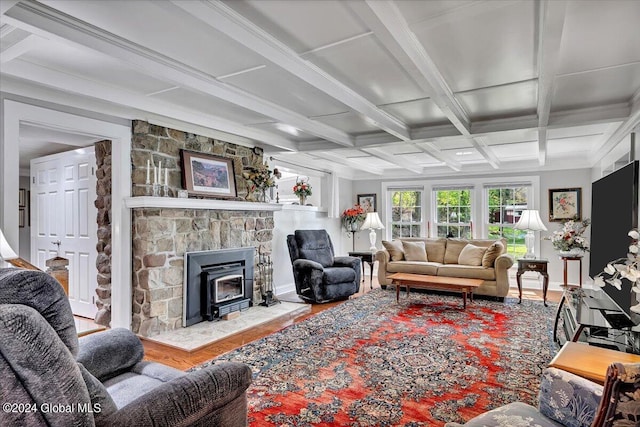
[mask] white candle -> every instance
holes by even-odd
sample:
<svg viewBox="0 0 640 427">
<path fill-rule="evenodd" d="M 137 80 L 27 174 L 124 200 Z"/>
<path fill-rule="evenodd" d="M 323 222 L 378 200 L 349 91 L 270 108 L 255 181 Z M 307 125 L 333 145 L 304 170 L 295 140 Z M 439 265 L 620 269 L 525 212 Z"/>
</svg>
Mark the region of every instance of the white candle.
<svg viewBox="0 0 640 427">
<path fill-rule="evenodd" d="M 146 179 L 146 184 L 150 184 L 150 160 L 147 160 L 147 164 Z"/>
<path fill-rule="evenodd" d="M 168 170 L 165 166 L 164 186 L 168 186 Z"/>
<path fill-rule="evenodd" d="M 158 184 L 161 185 L 162 185 L 162 161 L 159 161 L 158 172 Z"/>
<path fill-rule="evenodd" d="M 156 167 L 154 165 L 154 184 L 157 184 L 158 176 L 158 172 Z"/>
</svg>

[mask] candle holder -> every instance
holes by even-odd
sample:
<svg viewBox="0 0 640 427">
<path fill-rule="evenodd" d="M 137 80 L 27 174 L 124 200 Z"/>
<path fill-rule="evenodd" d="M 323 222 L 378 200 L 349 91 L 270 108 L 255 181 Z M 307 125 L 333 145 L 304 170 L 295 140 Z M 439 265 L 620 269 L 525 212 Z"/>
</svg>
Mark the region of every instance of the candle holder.
<svg viewBox="0 0 640 427">
<path fill-rule="evenodd" d="M 165 184 L 165 185 L 162 186 L 163 190 L 163 197 L 170 197 L 169 190 L 169 186 Z"/>
<path fill-rule="evenodd" d="M 152 188 L 152 195 L 155 197 L 160 197 L 160 192 L 161 192 L 160 188 L 161 186 L 159 184 L 155 183 Z"/>
</svg>

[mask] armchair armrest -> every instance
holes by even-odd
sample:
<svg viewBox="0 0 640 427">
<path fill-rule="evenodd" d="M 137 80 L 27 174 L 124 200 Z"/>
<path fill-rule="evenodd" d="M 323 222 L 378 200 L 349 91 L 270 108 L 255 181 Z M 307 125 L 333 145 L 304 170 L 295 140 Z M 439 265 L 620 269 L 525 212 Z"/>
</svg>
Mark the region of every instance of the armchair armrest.
<svg viewBox="0 0 640 427">
<path fill-rule="evenodd" d="M 294 270 L 316 270 L 323 271 L 324 269 L 320 263 L 311 260 L 303 259 L 298 259 L 293 262 L 293 266 Z"/>
<path fill-rule="evenodd" d="M 186 426 L 195 425 L 216 425 L 235 426 L 246 425 L 247 410 L 246 405 L 246 391 L 252 380 L 251 370 L 246 364 L 232 362 L 221 362 L 175 379 L 159 386 L 123 407 L 105 420 L 104 425 L 113 426 L 156 425 Z"/>
<path fill-rule="evenodd" d="M 137 363 L 141 361 L 144 355 L 143 345 L 137 336 L 132 332 L 123 328 L 117 328 L 89 335 L 79 338 L 79 349 L 76 361 L 83 364 L 88 371 L 102 382 L 129 370 Z"/>
<path fill-rule="evenodd" d="M 540 413 L 563 425 L 572 426 L 591 425 L 602 397 L 604 387 L 577 375 L 552 367 L 544 369 L 539 394 L 539 409 Z"/>
<path fill-rule="evenodd" d="M 361 267 L 361 262 L 360 258 L 356 257 L 346 256 L 342 256 L 338 257 L 335 257 L 333 267 L 349 267 L 360 271 Z"/>
</svg>

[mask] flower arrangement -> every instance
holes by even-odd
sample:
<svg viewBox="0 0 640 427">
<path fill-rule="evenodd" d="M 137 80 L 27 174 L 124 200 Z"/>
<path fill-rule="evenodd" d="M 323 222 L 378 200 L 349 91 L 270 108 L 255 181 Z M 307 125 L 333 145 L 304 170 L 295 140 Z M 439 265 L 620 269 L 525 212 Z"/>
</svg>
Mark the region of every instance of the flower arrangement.
<svg viewBox="0 0 640 427">
<path fill-rule="evenodd" d="M 640 294 L 640 246 L 638 241 L 640 237 L 638 230 L 631 230 L 628 234 L 633 240 L 629 247 L 627 258 L 622 258 L 609 262 L 604 270 L 594 278 L 594 284 L 603 288 L 605 284 L 609 284 L 621 291 L 622 278 L 629 280 L 632 284 L 631 290 L 637 294 Z M 629 308 L 632 311 L 640 314 L 640 303 Z M 608 276 L 607 280 L 603 276 Z"/>
<path fill-rule="evenodd" d="M 308 182 L 308 178 L 297 178 L 296 183 L 293 187 L 293 193 L 299 197 L 307 197 L 312 195 L 312 188 Z"/>
<path fill-rule="evenodd" d="M 342 212 L 341 217 L 341 222 L 344 228 L 348 231 L 352 231 L 354 228 L 354 223 L 356 230 L 360 223 L 364 221 L 366 217 L 366 213 L 363 208 L 359 205 L 355 205 L 353 208 L 349 208 Z"/>
<path fill-rule="evenodd" d="M 589 218 L 582 221 L 578 221 L 570 220 L 563 223 L 562 229 L 558 231 L 554 231 L 550 239 L 554 248 L 560 251 L 570 251 L 573 249 L 578 249 L 582 251 L 589 251 L 589 242 L 582 236 L 586 229 L 590 224 Z"/>
<path fill-rule="evenodd" d="M 272 172 L 269 168 L 266 162 L 250 166 L 244 168 L 244 170 L 242 174 L 243 178 L 252 182 L 253 186 L 250 191 L 258 190 L 262 191 L 275 186 L 275 178 L 281 178 L 281 173 L 276 167 Z"/>
</svg>

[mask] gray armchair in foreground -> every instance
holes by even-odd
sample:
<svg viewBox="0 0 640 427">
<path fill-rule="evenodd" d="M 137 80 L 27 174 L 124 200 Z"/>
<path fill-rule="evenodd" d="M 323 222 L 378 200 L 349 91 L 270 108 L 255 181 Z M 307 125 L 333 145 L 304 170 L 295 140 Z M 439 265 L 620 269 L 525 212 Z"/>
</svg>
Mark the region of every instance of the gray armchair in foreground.
<svg viewBox="0 0 640 427">
<path fill-rule="evenodd" d="M 345 299 L 359 291 L 361 276 L 361 259 L 354 257 L 335 257 L 332 242 L 326 230 L 296 230 L 293 235 L 287 235 L 287 241 L 289 252 L 293 267 L 293 273 L 297 294 L 306 301 L 320 303 L 341 299 Z"/>
<path fill-rule="evenodd" d="M 3 404 L 13 404 L 2 415 L 2 425 L 42 426 L 247 426 L 247 407 L 246 390 L 251 382 L 251 372 L 248 366 L 238 363 L 220 363 L 188 374 L 160 364 L 142 361 L 144 353 L 140 340 L 127 329 L 115 329 L 87 336 L 78 340 L 70 305 L 59 283 L 45 272 L 14 269 L 0 269 L 0 394 Z"/>
</svg>

